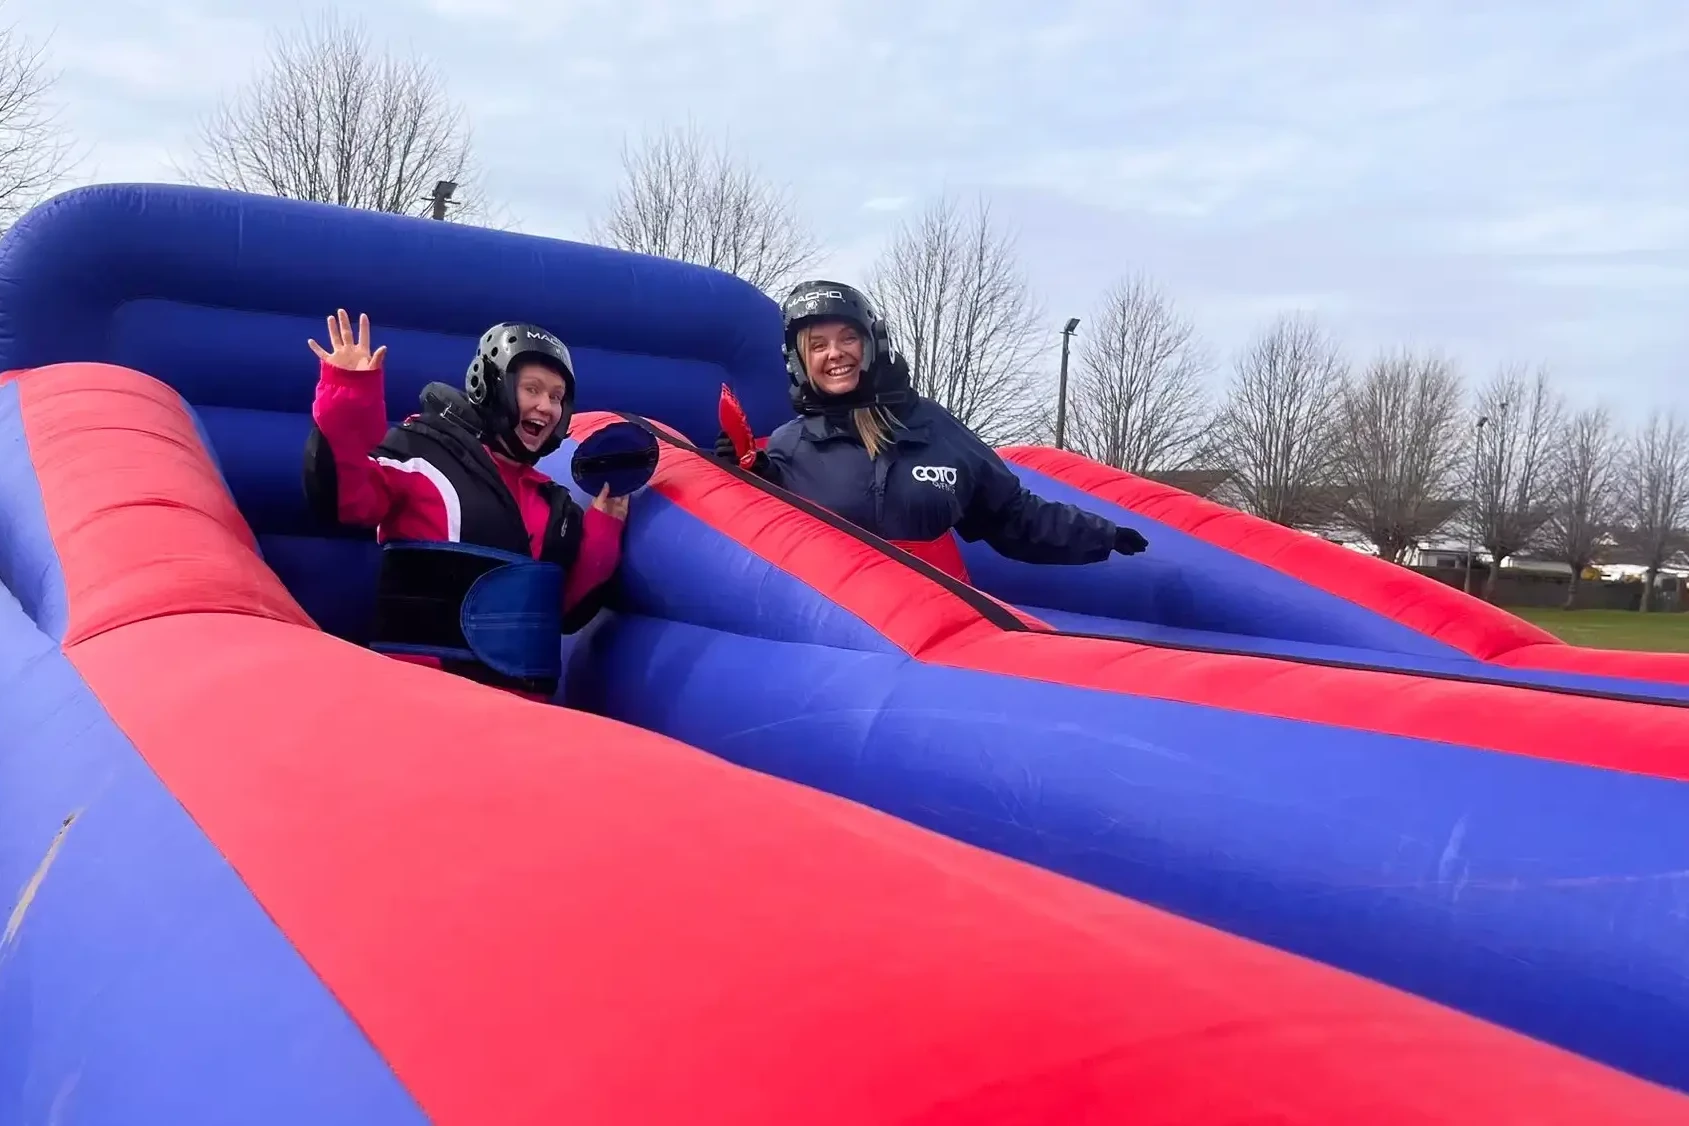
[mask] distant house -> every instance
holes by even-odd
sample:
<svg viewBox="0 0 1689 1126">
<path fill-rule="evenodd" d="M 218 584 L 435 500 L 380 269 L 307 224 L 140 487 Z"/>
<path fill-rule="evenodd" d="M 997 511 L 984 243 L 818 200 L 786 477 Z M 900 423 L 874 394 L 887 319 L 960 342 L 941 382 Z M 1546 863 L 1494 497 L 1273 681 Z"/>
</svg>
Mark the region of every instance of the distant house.
<svg viewBox="0 0 1689 1126">
<path fill-rule="evenodd" d="M 1571 566 L 1561 561 L 1540 558 L 1521 553 L 1505 560 L 1502 565 L 1503 572 L 1568 579 L 1572 573 Z"/>
<path fill-rule="evenodd" d="M 1402 562 L 1409 567 L 1422 568 L 1465 568 L 1469 550 L 1466 540 L 1440 536 L 1422 540 L 1406 554 Z M 1472 548 L 1473 564 L 1488 568 L 1489 556 L 1480 548 Z"/>
<path fill-rule="evenodd" d="M 1321 500 L 1330 515 L 1306 530 L 1327 540 L 1366 554 L 1377 554 L 1376 545 L 1341 516 L 1344 508 L 1352 502 L 1352 491 L 1332 490 Z M 1411 545 L 1400 562 L 1410 567 L 1445 566 L 1464 566 L 1466 554 L 1465 542 L 1448 538 L 1441 532 Z M 1440 528 L 1446 528 L 1462 510 L 1463 502 L 1455 498 L 1433 502 L 1429 507 L 1428 522 Z"/>
<path fill-rule="evenodd" d="M 1604 554 L 1603 560 L 1597 566 L 1605 577 L 1635 581 L 1643 578 L 1649 569 L 1642 553 L 1634 548 L 1619 545 Z M 1659 570 L 1661 576 L 1682 580 L 1689 577 L 1689 551 L 1679 549 L 1668 556 Z"/>
</svg>

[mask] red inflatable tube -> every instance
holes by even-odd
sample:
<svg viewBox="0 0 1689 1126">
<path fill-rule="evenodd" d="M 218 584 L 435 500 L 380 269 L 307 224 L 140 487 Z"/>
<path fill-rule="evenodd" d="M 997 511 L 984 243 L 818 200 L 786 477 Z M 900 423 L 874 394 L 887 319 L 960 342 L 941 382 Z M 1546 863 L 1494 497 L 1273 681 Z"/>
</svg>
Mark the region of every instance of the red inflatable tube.
<svg viewBox="0 0 1689 1126">
<path fill-rule="evenodd" d="M 1689 684 L 1689 655 L 1636 653 L 1573 646 L 1507 612 L 1412 571 L 1226 507 L 1166 485 L 1104 466 L 1070 452 L 1043 447 L 1016 447 L 1001 451 L 1005 458 L 1148 517 L 1388 617 L 1474 657 L 1512 667 Z"/>
<path fill-rule="evenodd" d="M 876 540 L 825 524 L 789 503 L 777 489 L 728 474 L 711 460 L 674 443 L 665 443 L 651 487 L 671 501 L 844 606 L 915 658 L 938 664 L 1494 750 L 1689 781 L 1689 727 L 1680 708 L 1359 669 L 1314 666 L 1266 657 L 1188 652 L 1127 641 L 1059 635 L 1024 614 L 1015 614 L 1022 628 L 1010 630 L 986 618 L 977 604 L 984 596 L 939 584 Z M 1589 731 L 1625 731 L 1624 741 L 1590 739 Z M 614 416 L 584 417 L 576 433 L 584 433 Z"/>
<path fill-rule="evenodd" d="M 898 623 L 897 643 L 920 647 L 957 629 L 993 628 L 956 592 L 923 581 L 915 560 L 937 574 L 949 572 L 889 541 L 878 541 L 894 553 L 865 548 L 859 540 L 817 523 L 814 517 L 790 503 L 790 495 L 764 483 L 760 490 L 767 499 L 757 500 L 758 487 L 712 471 L 716 463 L 708 454 L 697 452 L 684 436 L 655 420 L 637 420 L 664 438 L 651 487 L 765 557 L 813 585 L 870 575 L 873 582 L 853 582 L 851 592 L 866 610 Z M 627 419 L 611 412 L 587 412 L 573 417 L 571 435 L 580 440 L 599 428 Z M 977 590 L 971 597 L 986 600 L 1030 630 L 1049 632 L 1049 624 Z M 747 504 L 755 514 L 745 526 L 729 516 Z M 841 604 L 856 606 L 850 599 L 840 599 Z M 880 617 L 866 618 L 877 625 Z"/>
<path fill-rule="evenodd" d="M 1689 1121 L 1689 1099 L 1457 1013 L 917 829 L 850 803 L 752 773 L 652 734 L 510 696 L 348 645 L 314 630 L 262 562 L 172 391 L 135 373 L 94 364 L 26 373 L 20 395 L 49 529 L 65 567 L 73 631 L 66 652 L 112 716 L 434 1121 L 444 1125 L 585 1123 L 1304 1123 L 1639 1124 Z"/>
</svg>

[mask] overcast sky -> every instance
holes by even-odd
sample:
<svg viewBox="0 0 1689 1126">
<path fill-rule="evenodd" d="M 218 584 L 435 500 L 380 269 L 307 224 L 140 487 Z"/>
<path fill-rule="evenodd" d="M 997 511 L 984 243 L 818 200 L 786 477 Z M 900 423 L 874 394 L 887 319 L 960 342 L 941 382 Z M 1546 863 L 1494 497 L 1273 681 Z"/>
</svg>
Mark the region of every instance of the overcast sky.
<svg viewBox="0 0 1689 1126">
<path fill-rule="evenodd" d="M 1279 309 L 1316 310 L 1358 356 L 1390 343 L 1439 345 L 1479 377 L 1504 360 L 1549 363 L 1575 401 L 1606 400 L 1629 415 L 1654 402 L 1689 409 L 1689 2 L 1189 0 L 1185 3 L 862 0 L 822 6 L 754 0 L 365 0 L 340 6 L 395 43 L 435 59 L 470 112 L 492 191 L 530 233 L 579 238 L 615 187 L 623 138 L 685 119 L 728 136 L 771 176 L 785 182 L 830 247 L 828 269 L 854 281 L 896 225 L 939 193 L 986 194 L 1018 239 L 1053 329 L 1068 315 L 1085 316 L 1112 279 L 1135 270 L 1159 280 L 1225 358 Z M 11 0 L 5 11 L 31 36 L 50 36 L 66 117 L 89 154 L 81 180 L 173 179 L 171 156 L 185 157 L 197 118 L 260 63 L 268 29 L 312 10 L 229 0 Z"/>
</svg>

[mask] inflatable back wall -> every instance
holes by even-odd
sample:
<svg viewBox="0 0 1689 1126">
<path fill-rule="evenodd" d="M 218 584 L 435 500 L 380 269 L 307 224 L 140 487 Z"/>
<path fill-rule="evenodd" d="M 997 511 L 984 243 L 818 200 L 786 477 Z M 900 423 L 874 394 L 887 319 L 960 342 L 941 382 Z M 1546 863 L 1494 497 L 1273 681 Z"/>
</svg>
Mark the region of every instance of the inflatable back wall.
<svg viewBox="0 0 1689 1126">
<path fill-rule="evenodd" d="M 30 212 L 0 243 L 0 371 L 70 361 L 103 361 L 139 370 L 169 383 L 193 406 L 241 509 L 259 536 L 265 557 L 293 590 L 311 587 L 296 580 L 313 569 L 368 565 L 367 536 L 336 544 L 310 522 L 301 485 L 302 455 L 318 366 L 306 339 L 324 340 L 324 318 L 338 306 L 370 315 L 378 342 L 388 345 L 388 411 L 397 419 L 412 411 L 423 384 L 438 380 L 460 385 L 480 334 L 497 321 L 542 323 L 569 343 L 578 371 L 577 411 L 611 409 L 656 417 L 696 441 L 713 442 L 720 385 L 733 387 L 759 433 L 788 417 L 777 306 L 751 285 L 719 272 L 588 245 L 327 206 L 180 186 L 118 184 L 74 190 Z M 304 607 L 329 631 L 356 637 L 369 593 L 356 589 Z"/>
</svg>

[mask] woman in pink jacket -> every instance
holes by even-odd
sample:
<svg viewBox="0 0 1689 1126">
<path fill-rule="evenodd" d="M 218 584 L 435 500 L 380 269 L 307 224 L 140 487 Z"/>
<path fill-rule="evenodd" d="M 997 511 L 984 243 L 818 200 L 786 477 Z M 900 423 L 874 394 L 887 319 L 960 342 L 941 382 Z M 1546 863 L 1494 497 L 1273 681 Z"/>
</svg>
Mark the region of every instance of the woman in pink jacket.
<svg viewBox="0 0 1689 1126">
<path fill-rule="evenodd" d="M 577 630 L 597 612 L 605 585 L 617 569 L 628 500 L 603 491 L 585 512 L 534 463 L 557 449 L 566 434 L 574 403 L 575 377 L 569 351 L 557 337 L 533 325 L 505 323 L 486 331 L 466 375 L 464 392 L 437 382 L 423 389 L 420 412 L 389 429 L 383 383 L 384 346 L 373 350 L 368 316 L 359 316 L 356 332 L 345 310 L 327 320 L 329 347 L 308 341 L 321 363 L 306 465 L 306 493 L 319 514 L 338 523 L 374 528 L 383 551 L 371 648 L 535 698 L 550 699 L 561 677 L 560 634 Z"/>
</svg>

